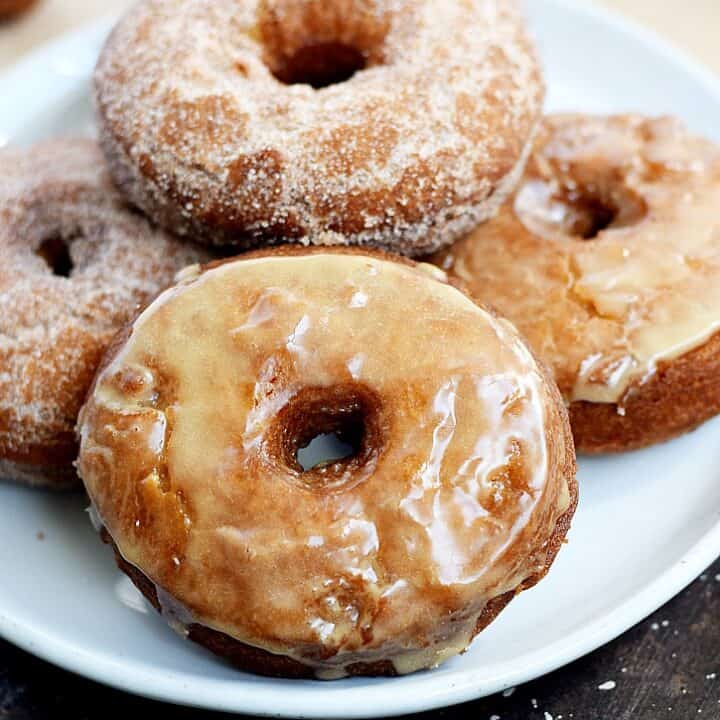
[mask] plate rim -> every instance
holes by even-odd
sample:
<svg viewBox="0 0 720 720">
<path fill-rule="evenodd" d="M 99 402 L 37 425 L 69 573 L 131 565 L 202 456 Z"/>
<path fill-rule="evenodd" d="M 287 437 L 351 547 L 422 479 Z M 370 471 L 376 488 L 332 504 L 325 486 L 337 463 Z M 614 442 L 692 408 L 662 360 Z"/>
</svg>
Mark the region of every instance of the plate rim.
<svg viewBox="0 0 720 720">
<path fill-rule="evenodd" d="M 227 680 L 209 678 L 193 683 L 193 676 L 182 672 L 158 672 L 157 667 L 147 663 L 129 663 L 87 650 L 55 633 L 44 632 L 26 623 L 16 621 L 0 609 L 0 637 L 41 659 L 102 684 L 148 698 L 198 708 L 275 717 L 340 717 L 336 709 L 341 696 L 347 709 L 341 715 L 347 718 L 388 717 L 446 707 L 487 696 L 554 671 L 612 641 L 677 595 L 710 565 L 720 553 L 720 515 L 709 530 L 680 558 L 641 590 L 595 620 L 553 643 L 524 656 L 522 667 L 513 667 L 510 660 L 499 666 L 490 682 L 485 681 L 472 670 L 458 671 L 456 681 L 450 679 L 439 688 L 425 689 L 424 693 L 389 696 L 366 687 L 333 687 L 333 683 L 322 683 L 322 694 L 315 693 L 318 683 L 298 684 L 299 693 L 269 694 L 266 689 L 256 692 L 227 693 Z M 610 28 L 695 77 L 708 95 L 720 103 L 720 81 L 713 72 L 653 31 L 611 9 L 597 6 L 586 0 L 542 0 L 562 10 L 579 15 Z M 70 45 L 108 31 L 116 16 L 107 16 L 60 36 L 34 50 L 0 73 L 0 88 L 37 69 Z M 421 683 L 429 675 L 422 673 L 414 677 Z"/>
</svg>

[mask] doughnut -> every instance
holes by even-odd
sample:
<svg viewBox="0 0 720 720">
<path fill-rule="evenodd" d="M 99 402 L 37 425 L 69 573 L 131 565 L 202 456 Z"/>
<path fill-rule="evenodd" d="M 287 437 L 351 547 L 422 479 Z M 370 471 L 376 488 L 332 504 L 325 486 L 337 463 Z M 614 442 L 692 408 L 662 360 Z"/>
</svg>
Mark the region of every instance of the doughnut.
<svg viewBox="0 0 720 720">
<path fill-rule="evenodd" d="M 171 238 L 128 209 L 109 181 L 99 147 L 90 140 L 66 139 L 42 143 L 28 150 L 6 148 L 0 154 L 0 478 L 56 487 L 80 484 L 72 465 L 77 453 L 75 427 L 77 415 L 106 346 L 117 331 L 133 317 L 138 307 L 171 283 L 177 270 L 191 263 L 209 259 L 206 253 Z"/>
<path fill-rule="evenodd" d="M 587 453 L 625 451 L 663 441 L 691 430 L 720 411 L 720 150 L 709 141 L 691 135 L 679 121 L 668 117 L 559 115 L 546 119 L 519 190 L 504 206 L 496 218 L 432 259 L 481 302 L 488 302 L 517 325 L 535 351 L 553 371 L 568 407 L 577 449 Z"/>
<path fill-rule="evenodd" d="M 0 0 L 0 21 L 8 19 L 27 11 L 38 1 L 36 0 Z"/>
<path fill-rule="evenodd" d="M 556 388 L 509 324 L 476 305 L 432 266 L 398 260 L 374 250 L 293 247 L 189 269 L 177 285 L 160 295 L 112 345 L 80 415 L 78 468 L 93 504 L 96 526 L 115 548 L 120 566 L 175 629 L 252 673 L 329 679 L 352 675 L 401 674 L 432 666 L 460 652 L 518 592 L 536 583 L 548 570 L 566 534 L 577 499 L 574 451 L 565 409 Z M 301 464 L 300 450 L 322 434 L 334 434 L 349 446 L 346 456 L 308 467 Z M 424 322 L 407 322 L 418 313 Z"/>
<path fill-rule="evenodd" d="M 282 242 L 367 244 L 412 255 L 427 253 L 464 235 L 481 221 L 493 215 L 519 179 L 540 116 L 544 91 L 540 71 L 516 0 L 221 0 L 145 0 L 130 10 L 108 39 L 95 72 L 95 94 L 102 144 L 116 182 L 131 201 L 159 223 L 182 235 L 245 248 Z"/>
</svg>

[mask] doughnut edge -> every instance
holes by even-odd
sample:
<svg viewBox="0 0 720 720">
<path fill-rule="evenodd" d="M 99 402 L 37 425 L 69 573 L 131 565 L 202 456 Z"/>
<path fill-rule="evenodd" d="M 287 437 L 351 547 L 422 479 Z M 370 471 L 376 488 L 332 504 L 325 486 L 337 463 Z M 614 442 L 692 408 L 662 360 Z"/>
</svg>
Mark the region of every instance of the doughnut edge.
<svg viewBox="0 0 720 720">
<path fill-rule="evenodd" d="M 542 569 L 524 580 L 514 589 L 489 600 L 479 617 L 466 651 L 480 632 L 490 625 L 515 596 L 539 583 L 548 573 L 560 549 L 565 542 L 578 503 L 579 491 L 576 475 L 576 458 L 568 414 L 555 384 L 548 370 L 535 354 L 531 352 L 548 391 L 548 423 L 559 427 L 556 441 L 563 447 L 562 462 L 557 471 L 568 482 L 569 506 L 558 519 L 551 535 L 538 552 L 544 559 Z M 260 675 L 296 679 L 315 679 L 314 669 L 287 656 L 274 654 L 261 648 L 249 645 L 213 628 L 192 622 L 187 628 L 187 638 L 224 659 L 238 669 Z M 401 263 L 411 267 L 420 266 L 416 261 L 381 250 L 355 247 L 321 246 L 303 247 L 295 245 L 285 245 L 280 247 L 251 251 L 240 255 L 211 262 L 201 267 L 201 273 L 229 262 L 271 256 L 288 256 L 326 253 L 363 255 Z M 113 538 L 105 526 L 101 525 L 99 529 L 101 540 L 112 548 L 117 566 L 131 581 L 158 613 L 162 613 L 156 585 L 140 568 L 125 560 Z M 391 659 L 372 663 L 355 663 L 346 668 L 349 676 L 398 676 Z M 114 337 L 99 367 L 87 397 L 92 395 L 97 379 L 121 349 L 132 332 L 133 320 Z M 437 278 L 437 282 L 444 282 L 470 298 L 460 284 Z M 495 316 L 495 311 L 473 301 Z"/>
</svg>

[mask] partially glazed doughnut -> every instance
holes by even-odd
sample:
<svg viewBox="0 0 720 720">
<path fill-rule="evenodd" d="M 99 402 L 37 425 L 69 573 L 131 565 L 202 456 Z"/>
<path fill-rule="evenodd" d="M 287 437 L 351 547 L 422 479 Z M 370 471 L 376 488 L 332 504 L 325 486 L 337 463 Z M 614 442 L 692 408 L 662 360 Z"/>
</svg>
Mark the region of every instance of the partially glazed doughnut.
<svg viewBox="0 0 720 720">
<path fill-rule="evenodd" d="M 668 118 L 653 119 L 634 116 L 596 117 L 565 115 L 547 118 L 520 188 L 495 219 L 433 259 L 454 277 L 462 280 L 477 300 L 488 302 L 517 324 L 536 352 L 550 365 L 568 405 L 577 448 L 586 452 L 618 451 L 648 445 L 690 430 L 720 411 L 720 150 L 710 142 L 690 135 L 678 121 Z"/>
<path fill-rule="evenodd" d="M 170 238 L 129 209 L 112 187 L 98 146 L 89 140 L 65 140 L 42 143 L 28 150 L 8 149 L 0 152 L 0 478 L 56 486 L 78 483 L 72 464 L 78 451 L 74 430 L 79 410 L 105 348 L 115 333 L 134 316 L 138 307 L 171 283 L 177 270 L 208 257 L 206 253 Z"/>
<path fill-rule="evenodd" d="M 397 261 L 379 253 L 317 249 L 262 253 L 189 272 L 178 285 L 159 296 L 115 342 L 81 412 L 79 469 L 95 509 L 97 524 L 117 549 L 119 564 L 175 628 L 247 670 L 268 675 L 331 678 L 357 674 L 397 674 L 433 666 L 463 650 L 516 593 L 534 584 L 547 572 L 565 536 L 577 501 L 573 444 L 565 411 L 557 391 L 510 324 L 476 305 L 432 267 Z M 349 457 L 303 470 L 297 451 L 321 433 L 335 433 L 353 446 Z M 407 322 L 419 313 L 423 322 Z"/>
<path fill-rule="evenodd" d="M 135 6 L 116 28 L 103 50 L 95 75 L 96 101 L 103 145 L 117 183 L 135 204 L 169 229 L 217 244 L 257 245 L 285 241 L 370 244 L 414 255 L 431 251 L 466 233 L 495 212 L 519 178 L 541 110 L 544 86 L 515 0 L 338 0 L 329 3 L 312 0 L 146 0 Z"/>
</svg>

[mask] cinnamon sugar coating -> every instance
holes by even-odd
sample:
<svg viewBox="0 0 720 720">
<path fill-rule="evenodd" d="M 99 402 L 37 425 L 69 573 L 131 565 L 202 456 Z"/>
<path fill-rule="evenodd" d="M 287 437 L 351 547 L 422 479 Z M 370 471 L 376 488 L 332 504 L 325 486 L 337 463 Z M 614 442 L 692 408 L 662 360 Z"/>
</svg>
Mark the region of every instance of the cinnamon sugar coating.
<svg viewBox="0 0 720 720">
<path fill-rule="evenodd" d="M 328 4 L 307 0 L 144 0 L 117 25 L 100 58 L 95 75 L 96 101 L 103 145 L 115 179 L 130 200 L 160 223 L 176 231 L 217 244 L 257 245 L 283 241 L 367 244 L 416 255 L 447 244 L 494 214 L 519 177 L 541 109 L 544 87 L 516 0 L 342 0 Z"/>
<path fill-rule="evenodd" d="M 207 259 L 205 251 L 186 245 L 159 231 L 127 207 L 112 186 L 99 149 L 92 141 L 66 139 L 39 144 L 28 150 L 7 149 L 0 152 L 0 477 L 31 483 L 56 486 L 78 483 L 71 465 L 77 451 L 74 428 L 78 412 L 101 357 L 112 335 L 134 315 L 138 308 L 171 282 L 176 272 L 188 264 Z"/>
<path fill-rule="evenodd" d="M 633 116 L 595 117 L 564 115 L 547 118 L 541 130 L 534 153 L 516 195 L 507 202 L 496 218 L 432 259 L 482 302 L 488 302 L 513 321 L 553 371 L 568 405 L 579 449 L 592 452 L 640 447 L 687 431 L 720 411 L 720 386 L 715 351 L 705 353 L 704 346 L 716 348 L 720 324 L 720 149 L 708 141 L 691 135 L 676 119 Z"/>
<path fill-rule="evenodd" d="M 432 267 L 397 261 L 383 254 L 319 249 L 261 253 L 191 273 L 147 307 L 107 356 L 80 417 L 81 446 L 78 467 L 100 519 L 120 554 L 121 565 L 174 626 L 249 670 L 271 674 L 333 678 L 349 674 L 404 673 L 435 665 L 462 651 L 516 592 L 534 583 L 546 573 L 567 530 L 577 499 L 573 446 L 566 414 L 556 390 L 510 325 L 476 305 Z M 296 450 L 325 431 L 356 439 L 351 457 L 303 471 Z M 425 321 L 408 324 L 407 318 L 419 312 Z"/>
</svg>

